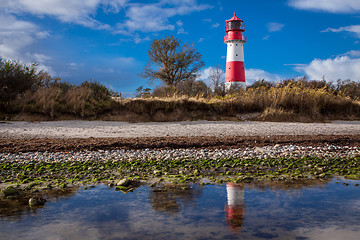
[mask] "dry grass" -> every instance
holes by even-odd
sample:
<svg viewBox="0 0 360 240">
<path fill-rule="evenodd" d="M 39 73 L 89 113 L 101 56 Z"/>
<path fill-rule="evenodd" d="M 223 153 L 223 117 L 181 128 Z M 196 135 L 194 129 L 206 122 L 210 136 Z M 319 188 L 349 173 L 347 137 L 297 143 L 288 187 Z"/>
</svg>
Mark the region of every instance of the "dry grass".
<svg viewBox="0 0 360 240">
<path fill-rule="evenodd" d="M 84 118 L 95 117 L 102 114 L 111 108 L 112 102 L 109 95 L 97 96 L 92 85 L 89 86 L 85 85 L 75 86 L 69 85 L 65 86 L 60 84 L 61 85 L 52 85 L 48 87 L 41 88 L 34 92 L 30 91 L 25 92 L 23 95 L 18 97 L 13 103 L 15 110 L 16 111 L 28 114 L 39 114 L 52 119 L 56 119 L 64 115 L 70 115 L 84 119 Z M 90 83 L 95 85 L 98 83 Z"/>
<path fill-rule="evenodd" d="M 35 92 L 27 92 L 13 102 L 13 113 L 44 115 L 48 119 L 63 119 L 64 115 L 73 118 L 91 119 L 116 120 L 136 122 L 147 121 L 172 121 L 195 120 L 243 120 L 241 116 L 252 116 L 252 120 L 273 121 L 324 121 L 337 119 L 342 120 L 349 120 L 360 119 L 360 105 L 357 95 L 352 91 L 352 95 L 348 95 L 342 90 L 336 90 L 321 82 L 289 82 L 276 85 L 266 85 L 248 88 L 247 90 L 241 90 L 232 95 L 205 97 L 200 94 L 195 98 L 174 93 L 169 97 L 152 97 L 127 99 L 115 98 L 111 99 L 108 90 L 99 84 L 88 83 L 77 86 L 70 86 L 54 85 L 39 89 Z M 256 118 L 253 113 L 258 113 Z M 350 89 L 345 85 L 344 89 Z"/>
<path fill-rule="evenodd" d="M 334 119 L 360 119 L 360 106 L 357 101 L 353 100 L 347 96 L 337 95 L 323 88 L 319 89 L 305 88 L 305 89 L 298 86 L 288 85 L 287 86 L 266 88 L 262 87 L 254 88 L 249 89 L 230 96 L 206 98 L 181 96 L 168 98 L 160 98 L 154 97 L 119 100 L 115 106 L 120 110 L 133 112 L 141 116 L 148 121 L 155 120 L 156 116 L 162 115 L 163 119 L 161 121 L 173 120 L 174 119 L 179 120 L 210 119 L 214 120 L 227 119 L 233 119 L 239 114 L 258 112 L 262 113 L 256 120 L 273 121 L 322 121 Z"/>
</svg>

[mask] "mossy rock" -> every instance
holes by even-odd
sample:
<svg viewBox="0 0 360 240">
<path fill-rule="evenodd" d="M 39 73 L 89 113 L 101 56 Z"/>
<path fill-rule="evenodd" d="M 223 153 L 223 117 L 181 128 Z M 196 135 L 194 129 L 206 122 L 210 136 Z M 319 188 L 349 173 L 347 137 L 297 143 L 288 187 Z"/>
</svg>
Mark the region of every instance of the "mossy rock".
<svg viewBox="0 0 360 240">
<path fill-rule="evenodd" d="M 127 187 L 123 186 L 116 186 L 115 189 L 115 191 L 121 191 L 119 190 L 123 191 L 127 191 L 129 189 Z"/>
<path fill-rule="evenodd" d="M 32 207 L 36 207 L 43 206 L 45 204 L 46 200 L 44 198 L 40 197 L 34 197 L 30 198 L 28 202 L 29 202 L 29 206 Z"/>
<path fill-rule="evenodd" d="M 20 195 L 20 191 L 17 189 L 11 186 L 10 186 L 6 188 L 2 190 L 1 189 L 0 196 L 5 198 L 13 196 L 17 196 Z"/>
</svg>

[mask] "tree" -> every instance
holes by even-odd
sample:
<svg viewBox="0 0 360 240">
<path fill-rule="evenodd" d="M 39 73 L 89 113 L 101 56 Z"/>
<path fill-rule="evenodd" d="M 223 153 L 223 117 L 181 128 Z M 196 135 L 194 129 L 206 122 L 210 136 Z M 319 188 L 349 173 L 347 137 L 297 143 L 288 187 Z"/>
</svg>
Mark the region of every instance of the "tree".
<svg viewBox="0 0 360 240">
<path fill-rule="evenodd" d="M 189 80 L 185 80 L 181 82 L 180 82 L 178 86 L 177 87 L 177 92 L 179 95 L 183 95 L 187 96 L 192 97 L 198 96 L 207 97 L 211 91 L 209 87 L 202 81 Z"/>
<path fill-rule="evenodd" d="M 220 65 L 215 66 L 217 67 L 212 67 L 210 70 L 209 77 L 212 83 L 215 95 L 224 95 L 225 93 L 225 85 L 223 84 L 224 80 L 224 72 L 221 68 Z"/>
<path fill-rule="evenodd" d="M 260 81 L 260 79 L 256 81 L 248 88 L 254 88 L 254 89 L 258 88 L 263 87 L 266 89 L 270 89 L 270 88 L 275 86 L 274 83 L 273 83 L 269 81 L 264 80 L 266 79 L 261 79 Z"/>
<path fill-rule="evenodd" d="M 211 67 L 209 75 L 209 77 L 214 87 L 215 90 L 218 86 L 219 88 L 220 81 L 223 80 L 224 72 L 221 68 L 220 65 L 218 65 L 214 67 Z"/>
<path fill-rule="evenodd" d="M 142 86 L 140 86 L 140 87 L 136 89 L 136 93 L 137 91 L 136 96 L 138 98 L 146 98 L 150 97 L 151 94 L 150 93 L 151 89 L 149 88 L 145 88 Z"/>
<path fill-rule="evenodd" d="M 182 45 L 180 40 L 171 35 L 162 39 L 154 39 L 148 52 L 149 61 L 141 75 L 142 77 L 147 78 L 152 82 L 158 79 L 167 85 L 176 87 L 181 82 L 185 80 L 195 80 L 199 69 L 205 65 L 201 58 L 201 54 L 192 46 L 186 43 Z"/>
</svg>

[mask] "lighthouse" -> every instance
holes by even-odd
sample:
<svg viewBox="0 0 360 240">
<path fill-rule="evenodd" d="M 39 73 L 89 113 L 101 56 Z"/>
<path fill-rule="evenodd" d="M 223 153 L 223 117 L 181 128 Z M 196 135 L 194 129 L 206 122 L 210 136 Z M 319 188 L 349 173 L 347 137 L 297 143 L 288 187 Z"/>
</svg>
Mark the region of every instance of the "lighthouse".
<svg viewBox="0 0 360 240">
<path fill-rule="evenodd" d="M 235 232 L 233 233 L 238 232 L 241 228 L 244 222 L 244 218 L 245 214 L 244 211 L 245 207 L 244 200 L 244 186 L 235 184 L 233 183 L 227 183 L 226 185 L 227 195 L 227 199 L 228 201 L 226 207 L 225 205 L 226 217 L 226 224 Z"/>
<path fill-rule="evenodd" d="M 230 19 L 226 21 L 225 32 L 226 30 L 226 36 L 224 37 L 224 41 L 227 45 L 226 67 L 225 82 L 225 86 L 226 92 L 232 87 L 237 87 L 246 88 L 245 75 L 244 60 L 243 45 L 247 39 L 242 35 L 245 30 L 243 24 L 243 20 L 239 19 L 234 12 L 234 16 Z"/>
</svg>

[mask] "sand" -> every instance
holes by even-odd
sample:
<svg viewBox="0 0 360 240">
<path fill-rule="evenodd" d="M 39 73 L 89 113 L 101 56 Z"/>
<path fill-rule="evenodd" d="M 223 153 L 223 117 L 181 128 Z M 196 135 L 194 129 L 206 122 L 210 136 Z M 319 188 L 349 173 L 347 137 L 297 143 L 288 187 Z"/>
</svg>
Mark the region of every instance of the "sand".
<svg viewBox="0 0 360 240">
<path fill-rule="evenodd" d="M 206 136 L 222 137 L 229 136 L 262 136 L 285 135 L 360 135 L 360 121 L 335 121 L 327 123 L 307 123 L 273 122 L 264 122 L 246 121 L 242 122 L 220 121 L 198 121 L 142 123 L 113 122 L 103 121 L 85 121 L 78 120 L 74 121 L 60 121 L 38 122 L 0 122 L 0 138 L 87 138 L 122 137 L 126 138 L 133 137 L 183 137 Z"/>
</svg>

